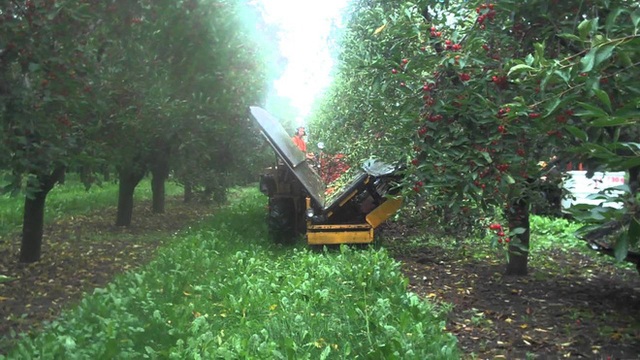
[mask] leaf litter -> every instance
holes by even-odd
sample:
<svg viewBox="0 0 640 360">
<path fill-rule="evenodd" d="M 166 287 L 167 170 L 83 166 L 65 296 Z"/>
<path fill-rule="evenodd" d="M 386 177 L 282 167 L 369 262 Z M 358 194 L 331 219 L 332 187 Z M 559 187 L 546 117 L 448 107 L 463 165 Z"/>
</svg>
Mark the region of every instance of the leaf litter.
<svg viewBox="0 0 640 360">
<path fill-rule="evenodd" d="M 506 265 L 498 261 L 475 260 L 472 256 L 473 247 L 464 251 L 455 251 L 435 246 L 423 246 L 403 248 L 403 241 L 410 241 L 410 229 L 394 230 L 393 225 L 386 229 L 385 242 L 391 243 L 390 251 L 402 265 L 403 272 L 408 277 L 410 290 L 433 301 L 452 304 L 453 308 L 449 315 L 447 330 L 456 335 L 466 359 L 544 359 L 553 358 L 582 359 L 636 359 L 640 351 L 640 276 L 635 270 L 618 268 L 608 259 L 598 259 L 597 253 L 593 257 L 583 254 L 552 250 L 545 253 L 546 259 L 529 266 L 530 275 L 523 277 L 510 277 L 502 275 Z"/>
</svg>

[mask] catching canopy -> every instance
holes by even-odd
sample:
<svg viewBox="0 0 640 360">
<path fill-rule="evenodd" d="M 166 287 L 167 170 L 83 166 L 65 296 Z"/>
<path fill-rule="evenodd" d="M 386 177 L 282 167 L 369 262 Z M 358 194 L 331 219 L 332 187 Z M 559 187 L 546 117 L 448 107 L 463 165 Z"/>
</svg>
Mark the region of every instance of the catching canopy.
<svg viewBox="0 0 640 360">
<path fill-rule="evenodd" d="M 326 186 L 319 175 L 310 167 L 305 155 L 293 142 L 290 135 L 286 132 L 279 121 L 265 110 L 259 107 L 251 106 L 250 111 L 252 116 L 259 125 L 265 138 L 290 170 L 300 182 L 314 202 L 326 211 L 332 208 L 350 194 L 362 188 L 371 176 L 377 177 L 389 174 L 395 171 L 393 167 L 379 161 L 373 160 L 367 161 L 362 168 L 366 171 L 357 172 L 352 180 L 339 189 L 328 199 L 325 195 Z"/>
</svg>

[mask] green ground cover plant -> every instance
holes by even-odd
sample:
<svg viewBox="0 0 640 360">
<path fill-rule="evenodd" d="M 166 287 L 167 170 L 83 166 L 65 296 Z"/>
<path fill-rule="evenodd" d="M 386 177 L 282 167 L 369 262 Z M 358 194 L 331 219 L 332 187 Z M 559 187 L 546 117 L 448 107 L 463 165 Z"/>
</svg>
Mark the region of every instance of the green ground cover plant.
<svg viewBox="0 0 640 360">
<path fill-rule="evenodd" d="M 269 243 L 264 218 L 263 197 L 256 189 L 234 192 L 232 204 L 201 225 L 179 233 L 167 245 L 159 250 L 155 259 L 145 267 L 118 277 L 106 287 L 97 289 L 38 334 L 21 339 L 7 358 L 70 359 L 99 358 L 253 358 L 257 359 L 300 358 L 354 358 L 453 359 L 460 358 L 455 337 L 444 332 L 447 305 L 436 306 L 407 291 L 407 280 L 402 274 L 399 264 L 382 249 L 353 250 L 346 247 L 333 251 L 312 252 L 303 247 L 277 247 Z"/>
</svg>

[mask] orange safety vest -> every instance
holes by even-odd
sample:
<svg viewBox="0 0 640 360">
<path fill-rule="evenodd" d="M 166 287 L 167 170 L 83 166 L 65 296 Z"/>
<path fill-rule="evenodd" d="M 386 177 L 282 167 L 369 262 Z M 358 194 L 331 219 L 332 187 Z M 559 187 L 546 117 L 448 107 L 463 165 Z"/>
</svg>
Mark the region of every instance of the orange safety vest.
<svg viewBox="0 0 640 360">
<path fill-rule="evenodd" d="M 295 144 L 301 151 L 306 153 L 307 149 L 306 148 L 306 144 L 303 139 L 303 138 L 298 136 L 294 136 L 292 139 Z"/>
</svg>

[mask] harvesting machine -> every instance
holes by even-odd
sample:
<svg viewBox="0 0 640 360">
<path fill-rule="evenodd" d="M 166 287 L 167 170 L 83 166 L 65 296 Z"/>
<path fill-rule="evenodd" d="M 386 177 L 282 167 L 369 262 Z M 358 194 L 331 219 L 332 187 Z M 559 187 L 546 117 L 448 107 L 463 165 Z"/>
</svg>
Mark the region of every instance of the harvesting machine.
<svg viewBox="0 0 640 360">
<path fill-rule="evenodd" d="M 397 194 L 398 190 L 396 183 L 399 178 L 398 169 L 379 161 L 371 160 L 364 163 L 361 170 L 351 171 L 351 176 L 345 181 L 341 178 L 328 187 L 306 158 L 304 153 L 297 148 L 278 120 L 262 108 L 250 107 L 251 115 L 260 127 L 265 138 L 276 153 L 276 162 L 261 175 L 259 184 L 261 192 L 268 196 L 268 222 L 270 233 L 275 240 L 285 242 L 292 240 L 299 234 L 305 234 L 308 245 L 355 244 L 364 244 L 373 242 L 375 229 L 396 212 L 402 204 L 402 200 Z"/>
</svg>

